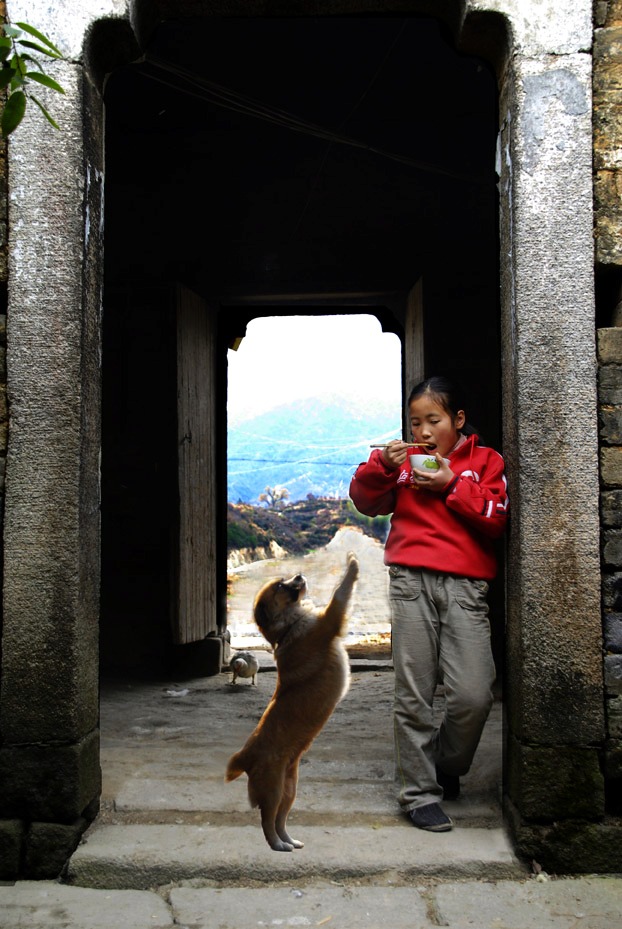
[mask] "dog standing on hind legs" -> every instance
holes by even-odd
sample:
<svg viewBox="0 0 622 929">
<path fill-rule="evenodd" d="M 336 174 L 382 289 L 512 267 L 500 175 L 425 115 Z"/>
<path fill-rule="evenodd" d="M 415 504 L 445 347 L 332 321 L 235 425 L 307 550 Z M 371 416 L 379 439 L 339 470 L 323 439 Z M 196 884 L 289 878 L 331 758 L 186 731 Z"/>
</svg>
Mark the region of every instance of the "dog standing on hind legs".
<svg viewBox="0 0 622 929">
<path fill-rule="evenodd" d="M 305 576 L 298 574 L 288 580 L 276 579 L 264 585 L 255 598 L 253 610 L 254 618 L 261 632 L 273 648 L 277 670 L 277 684 L 273 695 L 256 728 L 240 751 L 229 759 L 225 780 L 234 780 L 243 773 L 247 773 L 249 801 L 252 807 L 260 807 L 263 834 L 273 851 L 288 851 L 303 847 L 303 843 L 289 836 L 285 822 L 296 798 L 299 761 L 348 689 L 350 677 L 348 657 L 341 638 L 345 630 L 347 609 L 359 570 L 356 555 L 348 553 L 346 572 L 325 608 L 317 608 L 309 601 L 304 602 L 307 586 Z"/>
</svg>

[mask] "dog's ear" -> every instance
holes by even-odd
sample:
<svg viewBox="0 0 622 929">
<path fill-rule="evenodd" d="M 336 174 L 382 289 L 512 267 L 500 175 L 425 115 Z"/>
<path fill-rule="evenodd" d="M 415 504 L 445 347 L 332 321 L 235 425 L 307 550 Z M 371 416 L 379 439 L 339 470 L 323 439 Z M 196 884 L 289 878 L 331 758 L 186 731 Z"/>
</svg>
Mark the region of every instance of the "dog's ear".
<svg viewBox="0 0 622 929">
<path fill-rule="evenodd" d="M 265 628 L 269 621 L 269 617 L 267 609 L 262 600 L 260 600 L 255 604 L 254 617 L 256 623 L 260 629 Z"/>
</svg>

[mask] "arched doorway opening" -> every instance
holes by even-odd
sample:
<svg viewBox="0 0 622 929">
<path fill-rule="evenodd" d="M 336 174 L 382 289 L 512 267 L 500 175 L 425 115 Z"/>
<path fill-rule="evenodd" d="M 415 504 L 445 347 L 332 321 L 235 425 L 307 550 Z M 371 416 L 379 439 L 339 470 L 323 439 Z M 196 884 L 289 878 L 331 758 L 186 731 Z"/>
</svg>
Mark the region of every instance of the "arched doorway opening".
<svg viewBox="0 0 622 929">
<path fill-rule="evenodd" d="M 349 613 L 347 646 L 388 655 L 390 650 L 390 628 L 383 549 L 389 517 L 374 521 L 359 514 L 349 498 L 348 487 L 358 464 L 370 455 L 370 444 L 403 436 L 401 339 L 394 333 L 384 333 L 378 318 L 356 310 L 340 313 L 337 306 L 331 315 L 256 316 L 249 322 L 244 339 L 228 351 L 227 624 L 232 652 L 244 646 L 266 648 L 252 619 L 252 599 L 265 578 L 296 573 L 331 574 L 343 559 L 337 554 L 325 569 L 326 550 L 342 549 L 346 541 L 359 542 L 369 556 L 365 570 Z"/>
</svg>

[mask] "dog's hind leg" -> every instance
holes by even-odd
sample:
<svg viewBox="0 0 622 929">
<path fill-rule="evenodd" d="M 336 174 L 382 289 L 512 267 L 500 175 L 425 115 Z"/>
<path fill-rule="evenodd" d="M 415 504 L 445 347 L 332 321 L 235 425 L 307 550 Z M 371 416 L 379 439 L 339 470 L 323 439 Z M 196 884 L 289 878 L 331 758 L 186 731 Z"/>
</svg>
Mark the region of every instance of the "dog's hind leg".
<svg viewBox="0 0 622 929">
<path fill-rule="evenodd" d="M 287 831 L 286 824 L 287 818 L 295 800 L 297 789 L 299 760 L 297 758 L 289 767 L 285 774 L 284 787 L 281 802 L 277 812 L 275 825 L 278 835 L 285 843 L 290 844 L 295 848 L 300 848 L 304 847 L 304 843 L 291 837 Z"/>
<path fill-rule="evenodd" d="M 251 805 L 260 808 L 262 829 L 266 840 L 272 849 L 278 851 L 292 851 L 294 847 L 293 843 L 285 841 L 279 836 L 276 827 L 276 820 L 282 799 L 283 789 L 283 774 L 269 780 L 267 776 L 254 773 L 249 776 L 248 788 Z"/>
</svg>

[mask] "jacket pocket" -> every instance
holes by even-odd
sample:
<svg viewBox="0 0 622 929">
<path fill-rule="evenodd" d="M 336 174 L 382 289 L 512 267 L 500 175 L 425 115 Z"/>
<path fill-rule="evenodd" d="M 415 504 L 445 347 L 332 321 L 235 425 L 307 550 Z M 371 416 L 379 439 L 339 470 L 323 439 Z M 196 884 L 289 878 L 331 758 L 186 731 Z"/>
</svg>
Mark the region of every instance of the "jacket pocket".
<svg viewBox="0 0 622 929">
<path fill-rule="evenodd" d="M 421 571 L 397 565 L 389 565 L 389 600 L 413 600 L 419 597 L 421 590 Z"/>
<path fill-rule="evenodd" d="M 489 584 L 485 580 L 477 579 L 461 578 L 456 580 L 455 599 L 458 604 L 465 609 L 470 610 L 487 610 L 487 596 L 489 588 Z"/>
</svg>

